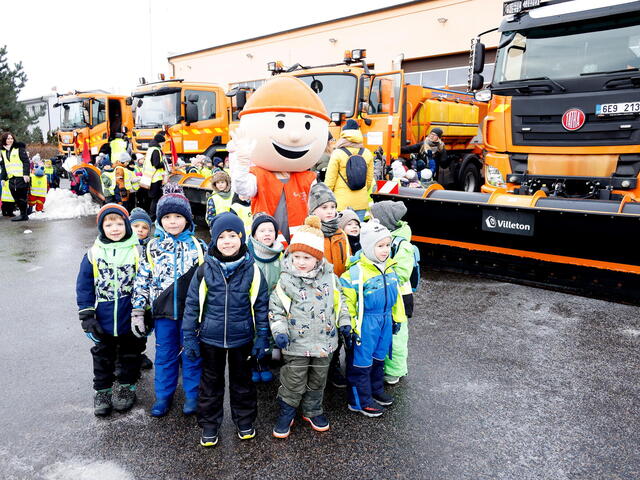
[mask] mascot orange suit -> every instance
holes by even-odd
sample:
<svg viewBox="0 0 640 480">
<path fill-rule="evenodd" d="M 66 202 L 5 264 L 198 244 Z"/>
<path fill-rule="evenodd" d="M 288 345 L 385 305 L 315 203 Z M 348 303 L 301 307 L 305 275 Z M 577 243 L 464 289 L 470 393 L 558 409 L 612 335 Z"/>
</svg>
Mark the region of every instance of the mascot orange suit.
<svg viewBox="0 0 640 480">
<path fill-rule="evenodd" d="M 281 232 L 287 241 L 299 226 L 303 225 L 308 212 L 308 197 L 310 188 L 316 180 L 316 174 L 309 170 L 320 158 L 326 147 L 328 135 L 329 117 L 322 101 L 302 80 L 289 76 L 280 76 L 271 79 L 253 93 L 240 114 L 240 124 L 228 146 L 233 190 L 239 195 L 251 198 L 252 213 L 264 212 L 274 217 L 279 224 Z"/>
</svg>

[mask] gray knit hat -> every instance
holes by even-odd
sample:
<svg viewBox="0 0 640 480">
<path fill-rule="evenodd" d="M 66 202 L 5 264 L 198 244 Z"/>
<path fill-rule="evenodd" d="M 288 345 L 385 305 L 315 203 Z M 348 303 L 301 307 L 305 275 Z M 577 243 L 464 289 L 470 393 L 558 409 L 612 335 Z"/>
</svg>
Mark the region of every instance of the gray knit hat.
<svg viewBox="0 0 640 480">
<path fill-rule="evenodd" d="M 385 238 L 390 238 L 391 234 L 389 230 L 381 224 L 375 218 L 363 223 L 360 234 L 360 241 L 362 249 L 362 253 L 370 260 L 375 263 L 379 263 L 381 261 L 376 258 L 374 250 L 376 243 Z"/>
<path fill-rule="evenodd" d="M 337 204 L 336 198 L 334 194 L 328 187 L 325 183 L 318 182 L 311 187 L 309 195 L 309 215 L 312 215 L 316 208 L 327 202 L 333 202 Z"/>
<path fill-rule="evenodd" d="M 350 221 L 355 220 L 360 224 L 361 224 L 360 220 L 358 216 L 354 210 L 350 208 L 348 208 L 339 213 L 338 220 L 338 225 L 340 229 L 344 230 L 345 227 Z"/>
<path fill-rule="evenodd" d="M 373 217 L 379 220 L 381 224 L 391 231 L 396 230 L 399 225 L 400 220 L 402 219 L 407 212 L 407 208 L 402 201 L 397 201 L 385 200 L 385 201 L 374 203 L 371 208 L 371 213 Z"/>
</svg>

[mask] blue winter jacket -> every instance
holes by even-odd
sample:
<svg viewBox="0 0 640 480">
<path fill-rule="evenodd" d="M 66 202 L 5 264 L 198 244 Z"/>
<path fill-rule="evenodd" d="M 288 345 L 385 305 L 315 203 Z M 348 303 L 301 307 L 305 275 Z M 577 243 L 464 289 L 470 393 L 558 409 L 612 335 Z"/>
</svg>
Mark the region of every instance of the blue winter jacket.
<svg viewBox="0 0 640 480">
<path fill-rule="evenodd" d="M 191 281 L 187 295 L 182 327 L 185 340 L 198 337 L 201 342 L 220 348 L 236 348 L 253 341 L 255 330 L 268 336 L 269 328 L 268 318 L 269 298 L 267 284 L 262 274 L 260 274 L 260 285 L 257 297 L 252 310 L 250 298 L 250 288 L 254 273 L 254 261 L 250 254 L 246 254 L 243 262 L 226 279 L 219 261 L 209 255 L 205 256 L 205 263 L 198 268 Z M 199 294 L 201 281 L 204 277 L 208 291 L 204 305 L 204 315 L 200 324 L 200 309 Z"/>
</svg>

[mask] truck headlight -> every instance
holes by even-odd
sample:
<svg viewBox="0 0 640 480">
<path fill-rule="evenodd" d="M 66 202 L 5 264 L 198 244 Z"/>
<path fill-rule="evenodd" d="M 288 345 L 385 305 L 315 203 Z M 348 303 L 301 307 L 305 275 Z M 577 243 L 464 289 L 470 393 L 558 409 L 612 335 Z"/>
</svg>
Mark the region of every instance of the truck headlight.
<svg viewBox="0 0 640 480">
<path fill-rule="evenodd" d="M 506 187 L 506 183 L 502 174 L 499 169 L 495 167 L 490 165 L 485 165 L 485 176 L 486 182 L 490 185 L 503 188 Z"/>
</svg>

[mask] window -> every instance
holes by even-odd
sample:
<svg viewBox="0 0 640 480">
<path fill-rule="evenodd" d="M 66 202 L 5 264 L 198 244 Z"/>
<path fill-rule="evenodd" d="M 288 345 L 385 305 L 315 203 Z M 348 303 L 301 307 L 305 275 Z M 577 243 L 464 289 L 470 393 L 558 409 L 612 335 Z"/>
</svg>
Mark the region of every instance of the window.
<svg viewBox="0 0 640 480">
<path fill-rule="evenodd" d="M 418 71 L 417 73 L 411 73 L 405 74 L 405 83 L 412 85 L 421 85 L 421 75 Z"/>
<path fill-rule="evenodd" d="M 447 71 L 448 76 L 446 84 L 451 87 L 456 86 L 466 86 L 468 82 L 468 74 L 469 70 L 468 67 L 461 67 L 457 68 L 452 68 Z"/>
<path fill-rule="evenodd" d="M 198 95 L 198 101 L 196 102 L 198 114 L 198 121 L 214 119 L 216 116 L 216 95 L 214 92 L 197 90 L 185 90 L 185 96 L 188 102 L 188 100 L 191 95 Z"/>
<path fill-rule="evenodd" d="M 401 74 L 392 74 L 375 76 L 371 88 L 369 78 L 366 78 L 364 84 L 364 92 L 370 90 L 368 101 L 368 114 L 389 114 L 391 102 L 393 98 L 393 109 L 395 113 L 398 109 L 399 99 L 401 93 L 400 86 Z"/>
<path fill-rule="evenodd" d="M 452 88 L 456 90 L 466 90 L 468 79 L 468 66 L 462 66 L 446 69 L 442 69 L 418 72 L 413 72 L 405 75 L 405 82 L 414 85 L 421 85 L 425 87 L 438 88 Z M 490 64 L 485 64 L 483 75 L 487 84 L 492 80 L 495 64 Z"/>
<path fill-rule="evenodd" d="M 91 125 L 96 126 L 106 121 L 106 106 L 104 100 L 94 99 L 92 103 L 92 120 Z"/>
<path fill-rule="evenodd" d="M 434 70 L 432 71 L 422 72 L 421 84 L 425 87 L 444 87 L 447 83 L 447 70 Z"/>
</svg>

